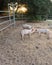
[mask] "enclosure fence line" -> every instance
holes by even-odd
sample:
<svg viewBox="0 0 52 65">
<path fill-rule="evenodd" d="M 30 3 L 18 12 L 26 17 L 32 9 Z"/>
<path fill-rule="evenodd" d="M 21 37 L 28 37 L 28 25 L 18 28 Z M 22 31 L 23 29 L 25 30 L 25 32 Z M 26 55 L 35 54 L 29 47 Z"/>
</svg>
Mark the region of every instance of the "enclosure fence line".
<svg viewBox="0 0 52 65">
<path fill-rule="evenodd" d="M 10 23 L 10 24 L 2 28 L 0 28 L 0 31 L 2 31 L 7 28 L 14 24 L 15 26 L 15 24 L 14 20 L 15 22 L 14 17 L 16 16 L 12 15 L 7 15 L 9 16 L 1 16 L 0 19 L 3 19 L 4 17 L 4 19 L 8 17 L 9 19 L 10 20 L 2 21 L 0 24 L 0 26 L 8 22 Z M 0 11 L 1 12 L 5 12 L 8 13 L 6 12 L 11 13 L 9 11 Z M 13 17 L 13 19 L 10 18 Z M 10 22 L 13 21 L 13 23 Z"/>
<path fill-rule="evenodd" d="M 12 25 L 14 25 L 15 28 L 15 16 L 14 7 L 14 3 L 12 7 L 13 7 L 13 12 L 11 16 L 10 13 L 10 4 L 8 2 L 8 10 L 6 11 L 0 11 L 0 13 L 7 13 L 9 15 L 5 16 L 0 16 L 0 19 L 1 19 L 5 18 L 3 19 L 7 18 L 9 18 L 5 21 L 0 22 L 0 31 L 2 31 L 7 28 L 11 26 Z M 2 25 L 7 24 L 5 23 L 10 23 L 6 26 L 2 27 Z M 0 21 L 1 21 L 2 20 L 0 20 Z"/>
</svg>

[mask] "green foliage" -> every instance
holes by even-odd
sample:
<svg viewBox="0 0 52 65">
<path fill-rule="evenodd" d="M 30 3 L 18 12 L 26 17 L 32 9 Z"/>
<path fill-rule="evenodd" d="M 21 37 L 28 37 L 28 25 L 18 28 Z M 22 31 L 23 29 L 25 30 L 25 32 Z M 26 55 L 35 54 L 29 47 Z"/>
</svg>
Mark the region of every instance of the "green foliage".
<svg viewBox="0 0 52 65">
<path fill-rule="evenodd" d="M 50 12 L 49 13 L 50 9 L 50 2 L 51 4 L 50 0 L 21 0 L 20 2 L 22 3 L 26 3 L 28 6 L 28 11 L 27 16 L 31 18 L 29 19 L 35 19 L 44 20 L 42 19 L 48 18 L 48 16 Z"/>
<path fill-rule="evenodd" d="M 17 1 L 17 2 L 21 4 L 25 4 L 29 7 L 26 8 L 28 8 L 28 12 L 26 13 L 27 17 L 28 18 L 32 20 L 37 19 L 35 20 L 40 20 L 47 19 L 49 15 L 52 15 L 52 4 L 50 0 L 3 0 L 4 5 L 8 5 L 8 2 L 13 2 L 13 3 Z"/>
<path fill-rule="evenodd" d="M 51 19 L 52 19 L 52 3 L 51 1 L 50 7 L 49 14 L 48 18 Z"/>
</svg>

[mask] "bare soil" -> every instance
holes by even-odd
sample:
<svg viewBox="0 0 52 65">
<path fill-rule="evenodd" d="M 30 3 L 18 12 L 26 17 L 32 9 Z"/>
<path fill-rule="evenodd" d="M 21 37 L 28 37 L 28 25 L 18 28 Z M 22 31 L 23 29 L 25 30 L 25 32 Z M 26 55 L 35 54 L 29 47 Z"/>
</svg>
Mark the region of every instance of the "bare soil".
<svg viewBox="0 0 52 65">
<path fill-rule="evenodd" d="M 22 24 L 18 25 L 17 24 L 16 28 L 12 27 L 8 28 L 5 30 L 1 32 L 0 33 L 0 65 L 52 65 L 52 39 L 47 39 L 47 36 L 43 34 L 42 33 L 41 37 L 39 37 L 38 33 L 36 33 L 32 34 L 31 38 L 29 39 L 27 35 L 25 38 L 25 40 L 21 40 L 20 32 L 23 28 L 22 29 Z M 26 23 L 29 24 L 35 27 L 36 28 L 48 28 L 48 23 L 42 22 L 40 23 Z"/>
</svg>

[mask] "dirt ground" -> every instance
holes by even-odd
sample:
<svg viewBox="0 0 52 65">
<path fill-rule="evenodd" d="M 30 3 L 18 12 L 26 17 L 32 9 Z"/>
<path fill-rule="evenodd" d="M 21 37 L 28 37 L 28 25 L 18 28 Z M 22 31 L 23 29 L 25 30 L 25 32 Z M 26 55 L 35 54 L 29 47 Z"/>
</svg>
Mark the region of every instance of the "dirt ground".
<svg viewBox="0 0 52 65">
<path fill-rule="evenodd" d="M 13 27 L 9 28 L 8 28 L 5 30 L 1 32 L 0 33 L 0 65 L 52 65 L 52 39 L 47 39 L 47 36 L 43 34 L 42 34 L 40 38 L 38 34 L 39 33 L 36 33 L 32 34 L 31 38 L 29 39 L 27 35 L 25 38 L 26 39 L 22 41 L 21 39 L 20 32 L 22 29 L 22 25 L 20 24 L 21 25 L 17 25 L 15 29 Z M 36 28 L 48 28 L 48 23 L 43 22 L 41 23 L 26 23 L 29 24 L 35 27 Z"/>
</svg>

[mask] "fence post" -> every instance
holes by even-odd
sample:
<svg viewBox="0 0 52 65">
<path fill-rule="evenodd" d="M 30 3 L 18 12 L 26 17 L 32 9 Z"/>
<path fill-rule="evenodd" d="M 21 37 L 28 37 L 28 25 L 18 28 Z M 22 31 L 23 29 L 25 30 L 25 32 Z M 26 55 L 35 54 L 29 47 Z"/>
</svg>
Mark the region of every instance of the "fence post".
<svg viewBox="0 0 52 65">
<path fill-rule="evenodd" d="M 10 7 L 9 9 L 10 4 L 8 2 L 8 10 L 9 12 L 8 13 L 10 22 L 11 24 L 11 20 L 10 11 Z"/>
<path fill-rule="evenodd" d="M 15 21 L 15 14 L 14 7 L 15 9 L 14 4 L 12 4 L 13 8 L 13 15 L 14 27 L 14 29 L 16 24 Z"/>
</svg>

